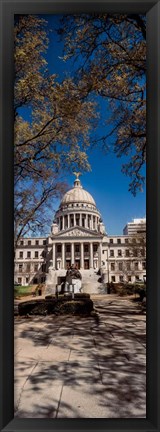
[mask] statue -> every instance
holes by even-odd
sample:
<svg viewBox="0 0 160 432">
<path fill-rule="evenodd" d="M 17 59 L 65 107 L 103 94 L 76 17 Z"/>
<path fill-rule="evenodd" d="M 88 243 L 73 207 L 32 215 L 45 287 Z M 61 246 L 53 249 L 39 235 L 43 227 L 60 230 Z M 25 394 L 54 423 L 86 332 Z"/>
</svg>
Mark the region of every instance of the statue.
<svg viewBox="0 0 160 432">
<path fill-rule="evenodd" d="M 81 174 L 81 172 L 73 172 L 73 174 L 77 177 L 75 178 L 79 179 L 79 177 Z"/>
<path fill-rule="evenodd" d="M 66 274 L 65 288 L 65 292 L 73 290 L 73 286 L 74 286 L 74 292 L 76 293 L 81 291 L 81 285 L 82 285 L 81 281 L 82 277 L 80 271 L 76 268 L 74 264 L 73 263 L 67 271 Z"/>
</svg>

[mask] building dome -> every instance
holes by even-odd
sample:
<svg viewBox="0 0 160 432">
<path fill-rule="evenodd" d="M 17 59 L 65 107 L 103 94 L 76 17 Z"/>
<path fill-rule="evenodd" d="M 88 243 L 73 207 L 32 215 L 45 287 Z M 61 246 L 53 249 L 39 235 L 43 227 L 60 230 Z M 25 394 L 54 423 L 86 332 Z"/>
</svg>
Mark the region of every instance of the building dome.
<svg viewBox="0 0 160 432">
<path fill-rule="evenodd" d="M 102 225 L 99 221 L 101 216 L 99 210 L 97 209 L 95 201 L 92 196 L 88 191 L 84 190 L 79 179 L 80 173 L 73 173 L 77 176 L 74 182 L 74 187 L 67 192 L 65 194 L 55 215 L 55 219 L 56 223 L 53 223 L 51 228 L 53 235 L 56 235 L 58 229 L 58 232 L 62 231 L 68 235 L 68 230 L 71 228 L 78 228 L 77 235 L 78 236 L 83 234 L 83 232 L 80 233 L 79 229 L 83 228 L 86 230 L 92 231 L 97 233 L 102 233 Z"/>
<path fill-rule="evenodd" d="M 61 206 L 62 206 L 74 203 L 78 203 L 89 204 L 96 207 L 96 204 L 93 198 L 90 193 L 83 189 L 83 188 L 79 179 L 77 177 L 76 180 L 74 182 L 74 187 L 64 194 L 60 207 Z"/>
</svg>

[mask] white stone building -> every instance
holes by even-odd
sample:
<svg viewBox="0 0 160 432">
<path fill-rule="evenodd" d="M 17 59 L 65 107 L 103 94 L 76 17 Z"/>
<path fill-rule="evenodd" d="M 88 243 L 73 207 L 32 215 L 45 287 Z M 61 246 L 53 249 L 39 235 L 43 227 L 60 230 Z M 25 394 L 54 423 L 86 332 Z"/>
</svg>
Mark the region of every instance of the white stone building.
<svg viewBox="0 0 160 432">
<path fill-rule="evenodd" d="M 116 283 L 125 281 L 132 282 L 143 279 L 146 274 L 146 263 L 144 250 L 140 255 L 138 245 L 131 250 L 130 243 L 130 235 L 109 236 L 106 232 L 100 213 L 93 198 L 90 193 L 83 189 L 79 177 L 74 180 L 74 187 L 65 194 L 56 213 L 51 229 L 51 234 L 46 238 L 24 238 L 20 239 L 16 252 L 15 261 L 15 281 L 23 285 L 34 284 L 46 281 L 46 284 L 53 286 L 62 282 L 66 274 L 66 270 L 71 264 L 75 264 L 82 274 L 82 284 L 84 292 L 96 292 L 103 283 L 111 282 Z"/>
</svg>

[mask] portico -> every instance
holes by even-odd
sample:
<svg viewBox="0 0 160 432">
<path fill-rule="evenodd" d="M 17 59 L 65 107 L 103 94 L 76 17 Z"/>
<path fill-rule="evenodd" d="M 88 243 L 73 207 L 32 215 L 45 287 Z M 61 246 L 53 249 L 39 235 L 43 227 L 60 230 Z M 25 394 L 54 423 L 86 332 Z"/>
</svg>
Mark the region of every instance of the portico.
<svg viewBox="0 0 160 432">
<path fill-rule="evenodd" d="M 53 243 L 52 251 L 53 269 L 57 270 L 61 269 L 61 270 L 65 269 L 66 270 L 71 264 L 75 264 L 78 269 L 88 270 L 89 269 L 98 269 L 100 265 L 102 257 L 101 256 L 102 252 L 102 248 L 101 241 L 87 239 L 83 240 L 78 240 L 76 238 L 71 241 L 65 240 L 61 241 L 57 241 Z"/>
</svg>

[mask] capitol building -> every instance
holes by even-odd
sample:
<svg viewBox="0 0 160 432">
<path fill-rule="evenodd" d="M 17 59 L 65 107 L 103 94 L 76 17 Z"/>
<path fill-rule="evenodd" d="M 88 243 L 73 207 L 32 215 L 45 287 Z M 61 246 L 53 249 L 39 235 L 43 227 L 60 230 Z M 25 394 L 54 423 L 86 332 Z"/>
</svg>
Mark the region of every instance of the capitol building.
<svg viewBox="0 0 160 432">
<path fill-rule="evenodd" d="M 88 191 L 84 190 L 78 175 L 76 175 L 73 188 L 64 194 L 51 227 L 50 235 L 46 237 L 24 237 L 19 240 L 15 256 L 15 282 L 24 285 L 38 284 L 44 282 L 49 285 L 62 285 L 68 268 L 73 264 L 80 270 L 82 277 L 82 287 L 85 292 L 99 292 L 101 285 L 110 282 L 116 283 L 123 282 L 133 282 L 143 280 L 146 274 L 146 261 L 144 248 L 139 246 L 139 235 L 134 232 L 134 236 L 128 233 L 126 226 L 124 232 L 127 234 L 109 236 L 106 231 L 101 215 L 97 207 L 94 199 Z M 143 219 L 143 231 L 144 233 L 145 220 Z"/>
</svg>

